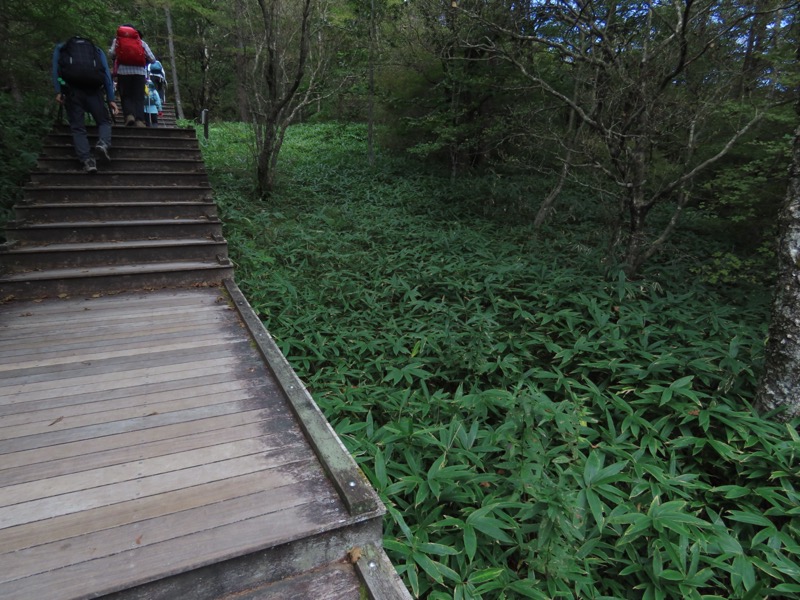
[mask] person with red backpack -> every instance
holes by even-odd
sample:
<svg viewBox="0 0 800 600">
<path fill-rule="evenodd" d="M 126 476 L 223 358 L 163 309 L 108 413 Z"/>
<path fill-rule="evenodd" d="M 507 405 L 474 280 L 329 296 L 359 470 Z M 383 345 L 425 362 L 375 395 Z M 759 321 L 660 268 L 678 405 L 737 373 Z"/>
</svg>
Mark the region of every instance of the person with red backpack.
<svg viewBox="0 0 800 600">
<path fill-rule="evenodd" d="M 109 56 L 114 62 L 117 79 L 117 86 L 120 96 L 126 126 L 146 127 L 144 105 L 144 91 L 148 64 L 157 60 L 147 44 L 143 39 L 139 31 L 129 24 L 125 24 L 118 27 L 116 36 L 109 50 Z"/>
<path fill-rule="evenodd" d="M 96 160 L 91 151 L 85 123 L 85 113 L 90 113 L 97 125 L 98 140 L 95 147 L 95 153 L 110 162 L 111 135 L 112 131 L 110 118 L 104 102 L 115 115 L 118 111 L 115 101 L 114 88 L 106 57 L 102 50 L 89 40 L 79 36 L 74 36 L 64 43 L 60 43 L 55 46 L 52 59 L 52 77 L 56 95 L 56 102 L 65 107 L 72 135 L 74 149 L 86 173 L 92 174 L 97 172 Z M 105 91 L 105 103 L 103 96 Z"/>
</svg>

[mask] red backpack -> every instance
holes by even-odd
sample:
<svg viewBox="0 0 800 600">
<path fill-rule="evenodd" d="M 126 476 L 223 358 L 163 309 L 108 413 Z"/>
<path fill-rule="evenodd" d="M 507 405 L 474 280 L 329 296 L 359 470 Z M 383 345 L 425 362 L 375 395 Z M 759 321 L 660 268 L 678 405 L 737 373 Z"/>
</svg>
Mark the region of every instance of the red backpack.
<svg viewBox="0 0 800 600">
<path fill-rule="evenodd" d="M 116 47 L 116 56 L 117 62 L 122 65 L 145 67 L 146 63 L 146 57 L 141 38 L 138 31 L 132 27 L 128 26 L 121 26 L 117 28 Z"/>
</svg>

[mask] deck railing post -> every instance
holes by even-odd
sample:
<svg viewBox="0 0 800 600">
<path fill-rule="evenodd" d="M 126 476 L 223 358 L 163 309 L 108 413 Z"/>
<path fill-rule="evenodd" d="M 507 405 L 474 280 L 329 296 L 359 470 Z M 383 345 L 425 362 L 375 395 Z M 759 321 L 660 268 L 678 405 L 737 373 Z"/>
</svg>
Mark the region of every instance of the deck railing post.
<svg viewBox="0 0 800 600">
<path fill-rule="evenodd" d="M 209 138 L 209 124 L 208 113 L 209 113 L 208 109 L 203 109 L 201 113 L 201 121 L 203 125 L 203 134 L 205 139 L 208 140 Z"/>
</svg>

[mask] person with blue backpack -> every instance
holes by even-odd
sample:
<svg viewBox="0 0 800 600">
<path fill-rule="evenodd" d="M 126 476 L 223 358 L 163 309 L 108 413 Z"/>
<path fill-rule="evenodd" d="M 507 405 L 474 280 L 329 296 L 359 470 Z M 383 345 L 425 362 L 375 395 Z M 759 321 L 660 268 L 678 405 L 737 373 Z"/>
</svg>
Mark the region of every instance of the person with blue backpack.
<svg viewBox="0 0 800 600">
<path fill-rule="evenodd" d="M 166 102 L 166 89 L 167 81 L 165 71 L 160 61 L 156 59 L 156 61 L 148 65 L 148 76 L 158 92 L 162 104 Z"/>
<path fill-rule="evenodd" d="M 97 125 L 98 133 L 98 141 L 95 147 L 96 153 L 110 162 L 111 134 L 111 120 L 105 105 L 107 103 L 113 114 L 117 114 L 118 109 L 116 104 L 112 79 L 104 52 L 90 40 L 75 35 L 66 42 L 57 44 L 54 50 L 52 60 L 52 79 L 56 94 L 56 102 L 65 108 L 72 136 L 74 149 L 86 173 L 97 173 L 96 159 L 91 152 L 85 121 L 85 113 L 90 113 Z"/>
</svg>

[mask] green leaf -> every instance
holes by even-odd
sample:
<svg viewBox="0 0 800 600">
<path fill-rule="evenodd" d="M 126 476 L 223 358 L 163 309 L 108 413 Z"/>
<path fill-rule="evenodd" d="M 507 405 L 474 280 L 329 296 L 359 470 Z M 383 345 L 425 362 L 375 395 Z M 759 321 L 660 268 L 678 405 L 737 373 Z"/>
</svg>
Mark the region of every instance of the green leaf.
<svg viewBox="0 0 800 600">
<path fill-rule="evenodd" d="M 474 560 L 475 555 L 477 548 L 477 539 L 475 529 L 471 523 L 465 523 L 463 527 L 463 538 L 465 551 L 470 563 Z"/>
<path fill-rule="evenodd" d="M 505 568 L 499 567 L 494 567 L 492 568 L 487 568 L 472 572 L 469 576 L 468 581 L 473 584 L 476 585 L 496 579 L 505 572 Z"/>
<path fill-rule="evenodd" d="M 448 555 L 455 555 L 459 554 L 459 551 L 449 546 L 441 544 L 427 542 L 417 545 L 418 550 L 427 554 L 433 554 L 441 556 Z"/>
<path fill-rule="evenodd" d="M 728 513 L 728 519 L 739 522 L 767 527 L 773 527 L 772 521 L 762 515 L 753 513 L 736 510 L 733 510 Z"/>
<path fill-rule="evenodd" d="M 490 517 L 478 517 L 472 518 L 471 514 L 466 521 L 473 526 L 477 530 L 499 541 L 506 543 L 513 543 L 513 541 L 503 530 L 503 528 L 508 526 L 498 519 Z"/>
<path fill-rule="evenodd" d="M 659 577 L 665 579 L 669 581 L 683 581 L 686 577 L 678 571 L 671 569 L 666 569 L 660 572 Z"/>
<path fill-rule="evenodd" d="M 377 449 L 375 456 L 375 476 L 381 489 L 385 489 L 388 483 L 385 460 L 381 449 Z"/>
<path fill-rule="evenodd" d="M 443 577 L 437 566 L 436 562 L 431 559 L 426 555 L 419 552 L 413 552 L 412 557 L 415 563 L 419 566 L 433 579 L 438 583 L 443 583 Z"/>
</svg>

